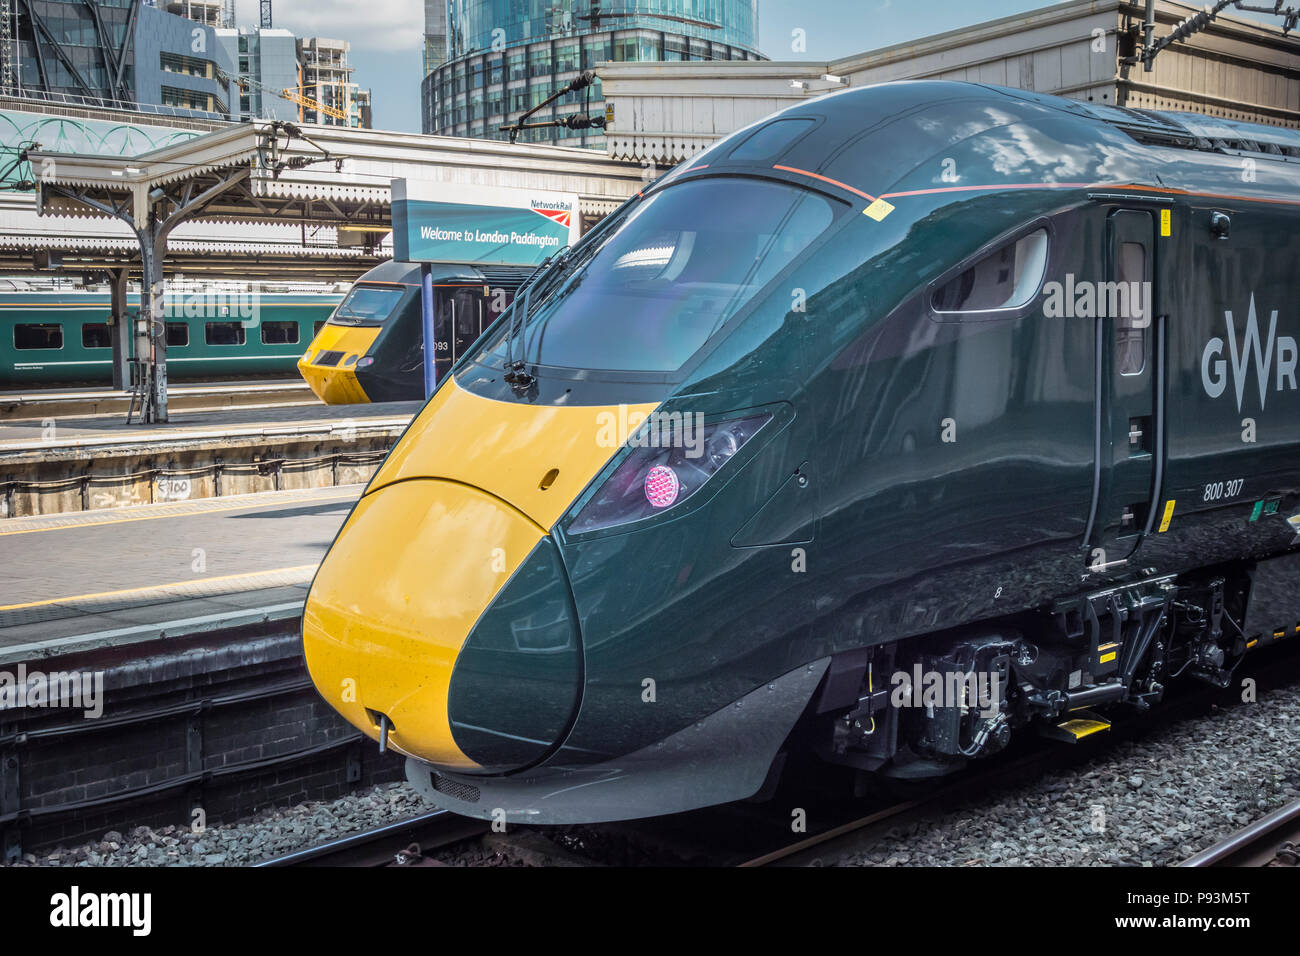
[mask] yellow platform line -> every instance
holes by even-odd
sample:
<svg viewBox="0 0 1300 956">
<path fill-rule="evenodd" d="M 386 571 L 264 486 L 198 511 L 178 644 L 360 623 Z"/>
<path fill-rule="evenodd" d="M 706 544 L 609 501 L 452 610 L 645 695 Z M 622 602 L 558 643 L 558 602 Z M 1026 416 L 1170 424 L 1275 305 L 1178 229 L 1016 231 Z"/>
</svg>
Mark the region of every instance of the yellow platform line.
<svg viewBox="0 0 1300 956">
<path fill-rule="evenodd" d="M 20 610 L 78 601 L 107 598 L 146 593 L 174 588 L 241 579 L 253 579 L 271 575 L 313 571 L 317 568 L 317 564 L 300 566 L 203 578 L 194 578 L 182 581 L 128 589 L 53 598 L 11 605 L 0 606 L 0 612 Z"/>
<path fill-rule="evenodd" d="M 100 520 L 91 520 L 34 528 L 0 531 L 0 537 L 103 526 L 125 523 L 216 514 L 231 511 L 264 509 L 282 505 L 309 502 L 336 502 L 360 497 L 360 490 L 341 495 L 312 495 L 278 498 L 274 501 L 260 502 L 246 502 L 218 507 L 198 507 L 188 511 L 147 514 Z M 164 507 L 185 504 L 179 501 L 138 507 Z M 201 501 L 214 501 L 219 499 L 196 499 L 193 503 L 197 504 Z M 116 509 L 104 509 L 103 514 L 110 514 Z M 74 514 L 86 514 L 89 512 L 77 512 Z M 50 515 L 41 517 L 56 517 Z"/>
</svg>

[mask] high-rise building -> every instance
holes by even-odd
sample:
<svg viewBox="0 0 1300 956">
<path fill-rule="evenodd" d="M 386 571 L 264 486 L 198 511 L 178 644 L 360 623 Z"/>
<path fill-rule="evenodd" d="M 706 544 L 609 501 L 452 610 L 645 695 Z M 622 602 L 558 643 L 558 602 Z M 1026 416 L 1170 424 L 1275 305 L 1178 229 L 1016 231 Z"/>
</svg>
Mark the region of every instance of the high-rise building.
<svg viewBox="0 0 1300 956">
<path fill-rule="evenodd" d="M 220 75 L 231 68 L 204 8 L 221 4 L 189 0 L 195 16 L 187 20 L 144 0 L 41 0 L 37 2 L 9 3 L 13 18 L 7 25 L 8 42 L 0 52 L 0 92 L 11 95 L 140 109 L 162 108 L 225 118 L 229 109 L 229 93 Z"/>
<path fill-rule="evenodd" d="M 537 106 L 583 72 L 605 61 L 765 60 L 757 50 L 757 0 L 426 0 L 426 73 L 422 85 L 422 127 L 425 133 L 506 139 L 500 127 L 516 121 L 529 109 Z M 604 103 L 598 79 L 589 89 L 568 94 L 529 118 L 529 123 L 562 119 L 574 113 L 603 114 Z M 549 127 L 522 131 L 519 141 L 578 146 L 602 146 L 602 130 Z M 431 62 L 445 46 L 444 62 Z"/>
<path fill-rule="evenodd" d="M 231 60 L 238 75 L 252 81 L 241 86 L 232 77 L 229 90 L 231 119 L 276 119 L 297 122 L 302 119 L 299 103 L 278 94 L 284 90 L 297 91 L 302 83 L 297 47 L 298 40 L 290 30 L 275 28 L 239 27 L 216 29 L 216 37 Z"/>
<path fill-rule="evenodd" d="M 424 57 L 424 75 L 427 76 L 447 60 L 447 0 L 425 0 L 425 34 Z"/>
<path fill-rule="evenodd" d="M 305 122 L 339 126 L 369 127 L 370 90 L 362 91 L 352 79 L 353 68 L 347 63 L 350 44 L 346 41 L 317 37 L 303 38 L 298 43 L 298 56 L 302 71 L 302 93 L 308 99 L 344 114 L 344 118 L 303 104 L 301 119 Z"/>
<path fill-rule="evenodd" d="M 165 8 L 166 12 L 186 18 L 213 27 L 224 27 L 228 25 L 225 21 L 225 0 L 166 0 L 165 4 L 155 4 Z"/>
</svg>

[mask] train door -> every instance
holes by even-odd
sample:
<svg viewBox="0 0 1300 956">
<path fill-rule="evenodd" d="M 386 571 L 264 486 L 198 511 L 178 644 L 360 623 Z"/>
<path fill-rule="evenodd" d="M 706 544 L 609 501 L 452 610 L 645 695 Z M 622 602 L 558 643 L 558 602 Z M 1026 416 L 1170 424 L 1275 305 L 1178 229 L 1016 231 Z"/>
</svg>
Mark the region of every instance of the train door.
<svg viewBox="0 0 1300 956">
<path fill-rule="evenodd" d="M 474 345 L 478 338 L 492 326 L 513 299 L 513 291 L 493 288 L 486 285 L 467 286 L 439 286 L 435 288 L 435 364 L 437 380 L 441 381 L 456 360 Z"/>
<path fill-rule="evenodd" d="M 454 363 L 474 342 L 485 328 L 485 306 L 482 286 L 440 286 L 435 288 L 435 367 L 437 381 L 441 381 Z"/>
<path fill-rule="evenodd" d="M 1098 354 L 1097 485 L 1088 562 L 1096 570 L 1125 563 L 1160 517 L 1154 513 L 1163 456 L 1163 411 L 1162 402 L 1163 324 L 1158 319 L 1153 216 L 1148 211 L 1119 209 L 1110 213 L 1106 233 L 1106 281 L 1094 291 Z"/>
</svg>

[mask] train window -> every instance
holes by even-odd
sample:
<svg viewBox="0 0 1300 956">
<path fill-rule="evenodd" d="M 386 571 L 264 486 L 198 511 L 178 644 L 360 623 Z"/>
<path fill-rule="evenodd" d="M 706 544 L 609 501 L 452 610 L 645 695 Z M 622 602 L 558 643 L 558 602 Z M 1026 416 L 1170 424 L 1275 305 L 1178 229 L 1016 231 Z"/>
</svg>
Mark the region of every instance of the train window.
<svg viewBox="0 0 1300 956">
<path fill-rule="evenodd" d="M 174 348 L 188 347 L 189 343 L 189 328 L 187 323 L 179 322 L 167 322 L 166 327 L 167 348 Z"/>
<path fill-rule="evenodd" d="M 61 325 L 33 323 L 31 324 L 18 324 L 14 326 L 14 344 L 16 350 L 38 350 L 63 349 L 63 329 Z"/>
<path fill-rule="evenodd" d="M 1146 331 L 1150 324 L 1149 310 L 1151 306 L 1149 294 L 1143 294 L 1143 290 L 1150 290 L 1146 278 L 1146 250 L 1143 244 L 1136 242 L 1123 242 L 1120 246 L 1117 264 L 1117 278 L 1121 291 L 1137 290 L 1121 296 L 1116 314 L 1115 331 L 1116 367 L 1120 375 L 1139 375 L 1145 369 Z"/>
<path fill-rule="evenodd" d="M 205 326 L 205 339 L 207 345 L 226 346 L 237 346 L 244 345 L 246 340 L 245 329 L 239 321 L 233 322 L 207 322 Z"/>
<path fill-rule="evenodd" d="M 1037 293 L 1046 269 L 1048 241 L 1047 229 L 1039 229 L 994 251 L 939 287 L 932 296 L 932 308 L 937 314 L 983 313 L 1017 309 L 1029 303 Z"/>
<path fill-rule="evenodd" d="M 261 340 L 263 344 L 298 344 L 300 335 L 298 322 L 290 320 L 268 321 L 261 323 Z"/>
<path fill-rule="evenodd" d="M 393 312 L 406 293 L 406 287 L 387 287 L 355 286 L 336 310 L 330 320 L 333 324 L 356 325 L 369 325 L 382 324 Z"/>
<path fill-rule="evenodd" d="M 107 323 L 86 323 L 82 325 L 82 346 L 86 349 L 104 349 L 112 347 L 111 338 L 111 330 Z"/>
<path fill-rule="evenodd" d="M 807 134 L 817 122 L 811 118 L 793 118 L 774 121 L 753 133 L 733 150 L 728 159 L 735 160 L 759 160 L 773 158 L 785 152 L 799 138 Z"/>
<path fill-rule="evenodd" d="M 314 322 L 313 329 L 313 338 L 318 335 L 321 330 L 327 323 L 323 320 Z"/>
<path fill-rule="evenodd" d="M 528 318 L 539 364 L 569 368 L 661 372 L 676 371 L 782 271 L 799 261 L 806 248 L 832 225 L 837 207 L 820 195 L 790 185 L 747 179 L 709 179 L 683 182 L 660 191 L 635 207 L 619 225 Z M 504 329 L 487 346 L 497 355 L 505 354 Z"/>
</svg>

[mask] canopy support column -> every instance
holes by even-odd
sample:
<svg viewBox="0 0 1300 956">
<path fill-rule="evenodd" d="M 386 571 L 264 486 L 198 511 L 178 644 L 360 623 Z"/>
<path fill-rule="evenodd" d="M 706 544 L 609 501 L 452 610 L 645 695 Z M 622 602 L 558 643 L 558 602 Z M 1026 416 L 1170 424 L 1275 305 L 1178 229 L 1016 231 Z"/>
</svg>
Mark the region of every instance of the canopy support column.
<svg viewBox="0 0 1300 956">
<path fill-rule="evenodd" d="M 108 272 L 111 289 L 111 308 L 112 322 L 111 331 L 112 353 L 112 387 L 116 390 L 125 390 L 129 388 L 132 326 L 128 313 L 127 300 L 127 269 L 112 269 Z"/>
</svg>

